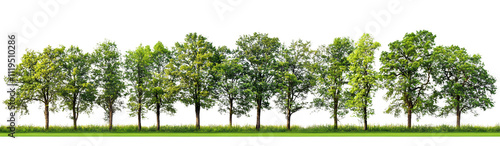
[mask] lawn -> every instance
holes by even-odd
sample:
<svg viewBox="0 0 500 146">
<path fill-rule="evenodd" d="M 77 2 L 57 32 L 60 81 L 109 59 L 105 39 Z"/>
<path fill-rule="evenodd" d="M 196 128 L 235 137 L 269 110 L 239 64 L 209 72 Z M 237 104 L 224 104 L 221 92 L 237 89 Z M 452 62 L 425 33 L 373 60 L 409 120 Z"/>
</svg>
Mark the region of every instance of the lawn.
<svg viewBox="0 0 500 146">
<path fill-rule="evenodd" d="M 403 132 L 352 132 L 328 133 L 305 133 L 283 132 L 253 133 L 165 133 L 161 132 L 155 133 L 154 132 L 142 133 L 137 132 L 133 133 L 66 133 L 51 133 L 34 132 L 30 133 L 16 133 L 16 137 L 263 137 L 329 137 L 500 137 L 500 132 L 454 132 L 432 133 L 421 132 L 417 133 Z M 2 135 L 7 135 L 7 133 L 2 133 Z"/>
<path fill-rule="evenodd" d="M 106 125 L 84 125 L 78 126 L 78 130 L 74 130 L 73 126 L 50 126 L 49 130 L 45 130 L 43 126 L 29 126 L 25 125 L 16 127 L 16 136 L 23 137 L 42 137 L 46 136 L 51 137 L 73 137 L 92 136 L 123 137 L 187 137 L 195 136 L 202 137 L 256 137 L 260 136 L 283 137 L 426 137 L 431 136 L 436 137 L 445 136 L 456 137 L 465 136 L 469 137 L 484 136 L 491 136 L 500 137 L 500 126 L 482 126 L 464 125 L 459 128 L 447 125 L 434 126 L 424 125 L 416 125 L 409 129 L 403 125 L 370 125 L 368 131 L 364 131 L 363 127 L 354 125 L 344 125 L 340 126 L 336 129 L 330 125 L 320 125 L 304 127 L 298 126 L 292 126 L 291 130 L 287 130 L 285 126 L 277 125 L 263 125 L 259 131 L 255 130 L 255 127 L 251 125 L 241 126 L 214 125 L 208 126 L 202 126 L 199 130 L 193 125 L 170 125 L 161 126 L 161 130 L 157 131 L 155 126 L 144 126 L 139 133 L 138 127 L 134 125 L 115 125 L 111 132 Z M 0 134 L 7 136 L 9 127 L 4 126 L 0 126 Z"/>
</svg>

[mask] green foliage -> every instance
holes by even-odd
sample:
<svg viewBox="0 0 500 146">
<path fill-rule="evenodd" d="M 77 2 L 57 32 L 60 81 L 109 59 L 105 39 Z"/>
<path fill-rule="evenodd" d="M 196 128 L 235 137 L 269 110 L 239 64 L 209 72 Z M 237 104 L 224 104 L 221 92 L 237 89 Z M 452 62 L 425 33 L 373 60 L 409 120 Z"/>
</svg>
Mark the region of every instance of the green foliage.
<svg viewBox="0 0 500 146">
<path fill-rule="evenodd" d="M 27 105 L 34 102 L 41 102 L 44 108 L 45 122 L 45 128 L 49 129 L 49 111 L 53 112 L 57 110 L 57 102 L 59 98 L 57 94 L 60 87 L 58 86 L 62 81 L 63 72 L 61 70 L 61 65 L 65 48 L 66 47 L 53 48 L 49 45 L 46 49 L 45 47 L 42 52 L 35 52 L 30 50 L 22 57 L 21 62 L 13 72 L 11 78 L 5 78 L 5 82 L 10 81 L 18 84 L 18 87 L 16 91 L 16 98 L 12 106 L 22 115 L 29 113 Z M 4 103 L 8 103 L 7 99 Z"/>
<path fill-rule="evenodd" d="M 151 50 L 149 46 L 150 45 L 144 46 L 142 44 L 135 49 L 131 51 L 127 51 L 127 55 L 126 53 L 123 67 L 124 66 L 125 72 L 124 70 L 125 79 L 127 79 L 129 84 L 132 88 L 127 92 L 129 96 L 129 102 L 126 104 L 131 111 L 130 116 L 139 116 L 144 119 L 144 115 L 147 111 L 144 103 L 148 102 L 149 98 L 145 96 L 145 92 L 148 91 L 147 86 L 150 82 L 151 76 Z"/>
<path fill-rule="evenodd" d="M 374 93 L 377 89 L 378 74 L 373 67 L 374 61 L 375 55 L 374 57 L 375 52 L 380 46 L 380 42 L 374 42 L 372 37 L 368 34 L 364 34 L 359 40 L 356 44 L 356 48 L 353 53 L 348 56 L 348 60 L 350 64 L 349 83 L 350 87 L 351 87 L 349 92 L 353 95 L 347 100 L 345 104 L 353 111 L 355 116 L 364 119 L 365 124 L 368 117 L 374 114 L 374 110 L 370 108 L 372 104 L 372 98 Z"/>
<path fill-rule="evenodd" d="M 91 77 L 91 65 L 92 65 L 90 61 L 91 57 L 89 53 L 83 53 L 82 50 L 75 46 L 72 46 L 66 49 L 61 62 L 61 67 L 63 75 L 61 76 L 62 81 L 59 85 L 59 89 L 58 93 L 62 100 L 60 100 L 62 109 L 72 111 L 70 118 L 74 120 L 76 127 L 76 121 L 81 113 L 90 113 L 94 104 L 96 97 L 97 92 L 96 85 Z"/>
<path fill-rule="evenodd" d="M 315 84 L 315 77 L 311 71 L 311 57 L 313 52 L 309 49 L 310 47 L 310 42 L 305 42 L 301 40 L 293 41 L 289 47 L 283 47 L 281 51 L 277 55 L 277 66 L 275 76 L 275 81 L 277 86 L 276 91 L 278 94 L 276 101 L 275 101 L 278 108 L 286 115 L 288 123 L 289 125 L 291 115 L 301 109 L 306 107 L 305 99 L 307 98 L 307 94 L 311 91 Z"/>
<path fill-rule="evenodd" d="M 122 107 L 123 101 L 119 99 L 124 96 L 124 92 L 125 86 L 123 79 L 123 72 L 121 68 L 123 64 L 120 58 L 120 53 L 115 43 L 108 40 L 106 40 L 103 42 L 98 44 L 97 47 L 92 54 L 92 61 L 94 65 L 92 72 L 94 77 L 96 83 L 100 89 L 100 91 L 97 96 L 96 103 L 100 106 L 105 110 L 105 116 L 104 120 L 109 120 L 110 128 L 111 130 L 112 122 L 112 116 L 116 111 L 120 111 Z"/>
<path fill-rule="evenodd" d="M 435 43 L 434 42 L 435 35 L 428 31 L 422 30 L 415 33 L 407 33 L 401 41 L 399 40 L 393 42 L 389 44 L 390 52 L 383 51 L 380 60 L 383 66 L 379 69 L 384 81 L 384 86 L 388 91 L 384 99 L 391 102 L 389 107 L 386 111 L 386 113 L 393 113 L 396 117 L 403 111 L 408 113 L 408 127 L 411 127 L 411 114 L 417 114 L 417 121 L 421 115 L 431 114 L 438 108 L 435 104 L 436 100 L 430 95 L 425 92 L 432 89 L 431 76 L 434 68 L 432 64 L 431 52 Z"/>
<path fill-rule="evenodd" d="M 206 38 L 195 33 L 186 34 L 185 42 L 181 44 L 177 42 L 175 45 L 177 57 L 174 63 L 170 63 L 167 67 L 169 75 L 177 76 L 179 79 L 180 94 L 181 96 L 180 101 L 186 105 L 194 105 L 197 119 L 197 125 L 199 128 L 199 118 L 200 108 L 208 109 L 215 104 L 215 97 L 210 94 L 214 88 L 215 80 L 215 73 L 211 71 L 218 61 L 213 59 L 217 57 L 216 52 L 216 48 L 212 46 L 212 43 L 207 41 Z"/>
<path fill-rule="evenodd" d="M 261 109 L 270 109 L 269 100 L 274 94 L 274 67 L 276 63 L 276 55 L 281 45 L 278 38 L 270 38 L 267 34 L 255 33 L 252 35 L 243 35 L 236 41 L 237 47 L 238 57 L 244 69 L 244 74 L 242 81 L 243 97 L 253 100 L 252 105 L 257 108 L 257 118 L 256 129 L 260 129 L 260 115 Z"/>
<path fill-rule="evenodd" d="M 332 114 L 331 118 L 333 118 L 336 126 L 339 118 L 341 118 L 348 113 L 348 107 L 344 104 L 348 98 L 344 89 L 344 85 L 348 83 L 347 74 L 348 73 L 350 64 L 347 58 L 354 50 L 354 45 L 352 40 L 348 38 L 335 38 L 332 44 L 327 45 L 323 45 L 315 52 L 314 57 L 314 65 L 313 67 L 315 75 L 317 78 L 317 84 L 315 87 L 315 92 L 321 97 L 313 99 L 313 106 L 319 109 L 324 110 L 328 110 Z"/>
<path fill-rule="evenodd" d="M 242 83 L 241 78 L 243 75 L 243 65 L 239 64 L 239 59 L 235 57 L 235 51 L 229 49 L 225 46 L 218 48 L 218 51 L 224 59 L 221 63 L 217 64 L 214 68 L 216 71 L 219 78 L 218 82 L 216 83 L 216 87 L 214 91 L 216 97 L 218 95 L 219 107 L 219 112 L 224 113 L 230 113 L 230 125 L 232 125 L 232 115 L 239 117 L 243 115 L 248 116 L 251 106 L 250 105 L 251 101 L 248 101 L 248 99 L 243 97 L 241 93 L 240 87 Z"/>
<path fill-rule="evenodd" d="M 496 86 L 494 85 L 496 81 L 484 68 L 484 64 L 481 60 L 481 56 L 477 54 L 473 55 L 469 55 L 466 51 L 466 49 L 455 46 L 446 47 L 441 46 L 434 48 L 433 57 L 435 64 L 434 69 L 436 74 L 433 79 L 439 84 L 442 85 L 441 90 L 436 92 L 440 97 L 445 99 L 446 105 L 441 110 L 439 115 L 444 116 L 454 112 L 458 116 L 462 113 L 466 113 L 470 112 L 477 115 L 476 109 L 478 108 L 484 110 L 488 109 L 493 107 L 493 100 L 487 95 L 495 94 L 496 90 Z"/>
<path fill-rule="evenodd" d="M 165 69 L 169 70 L 166 72 L 172 72 L 177 69 L 174 68 L 175 52 L 167 49 L 160 41 L 155 44 L 154 49 L 151 53 L 151 81 L 146 85 L 148 91 L 146 96 L 148 96 L 152 99 L 145 101 L 146 106 L 149 110 L 153 110 L 159 114 L 160 112 L 164 112 L 168 114 L 172 114 L 176 112 L 176 110 L 173 106 L 173 103 L 177 100 L 176 96 L 180 89 L 176 84 L 177 79 L 175 74 L 166 73 Z M 166 66 L 169 65 L 169 67 Z"/>
</svg>

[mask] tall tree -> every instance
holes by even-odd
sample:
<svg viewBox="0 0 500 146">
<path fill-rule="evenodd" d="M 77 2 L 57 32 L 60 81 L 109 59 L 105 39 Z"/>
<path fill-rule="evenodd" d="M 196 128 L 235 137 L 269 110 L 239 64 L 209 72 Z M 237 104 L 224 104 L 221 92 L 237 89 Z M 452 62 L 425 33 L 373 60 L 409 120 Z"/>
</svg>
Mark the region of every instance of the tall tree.
<svg viewBox="0 0 500 146">
<path fill-rule="evenodd" d="M 120 57 L 120 53 L 115 43 L 108 40 L 106 40 L 103 42 L 98 44 L 97 47 L 92 54 L 92 61 L 94 65 L 92 72 L 97 85 L 100 89 L 95 102 L 105 110 L 105 116 L 104 120 L 107 120 L 109 124 L 109 130 L 112 130 L 113 115 L 116 111 L 120 111 L 123 105 L 123 101 L 119 99 L 124 96 L 124 91 L 126 87 L 123 79 L 122 62 Z"/>
<path fill-rule="evenodd" d="M 348 113 L 348 110 L 345 104 L 343 104 L 347 99 L 346 93 L 348 93 L 344 91 L 344 85 L 348 83 L 347 76 L 349 69 L 350 64 L 347 58 L 353 51 L 354 49 L 353 41 L 347 37 L 341 38 L 340 37 L 334 39 L 333 43 L 328 45 L 323 45 L 315 52 L 314 57 L 314 71 L 316 75 L 317 79 L 317 84 L 315 88 L 315 93 L 319 94 L 320 98 L 316 98 L 312 101 L 314 106 L 320 109 L 324 109 L 329 110 L 332 116 L 330 117 L 334 119 L 334 128 L 337 129 L 338 125 L 339 117 L 342 117 Z"/>
<path fill-rule="evenodd" d="M 372 37 L 368 34 L 364 34 L 355 45 L 357 45 L 353 53 L 348 56 L 348 60 L 350 63 L 349 85 L 351 86 L 350 93 L 354 96 L 352 96 L 347 100 L 346 105 L 353 111 L 355 116 L 363 119 L 364 126 L 364 130 L 368 130 L 367 120 L 369 116 L 374 114 L 374 110 L 370 108 L 372 104 L 372 98 L 374 93 L 377 89 L 378 83 L 377 85 L 378 75 L 373 66 L 375 55 L 374 57 L 375 52 L 380 46 L 380 42 L 374 42 Z"/>
<path fill-rule="evenodd" d="M 150 98 L 146 97 L 147 85 L 149 85 L 151 77 L 151 50 L 149 46 L 150 45 L 144 46 L 142 44 L 135 49 L 136 50 L 128 51 L 125 56 L 124 67 L 125 71 L 124 73 L 125 77 L 129 82 L 129 86 L 133 87 L 128 91 L 129 98 L 129 102 L 127 103 L 128 107 L 131 111 L 130 116 L 137 116 L 138 120 L 138 130 L 140 131 L 142 127 L 141 124 L 141 118 L 143 118 L 145 113 L 147 112 L 145 104 Z"/>
<path fill-rule="evenodd" d="M 407 33 L 401 41 L 397 40 L 389 44 L 390 52 L 383 51 L 380 60 L 382 64 L 380 71 L 384 81 L 384 86 L 388 91 L 383 99 L 392 101 L 390 105 L 386 111 L 386 113 L 393 113 L 398 117 L 402 110 L 407 113 L 408 124 L 408 128 L 411 128 L 412 114 L 416 114 L 418 120 L 421 115 L 432 114 L 438 107 L 435 105 L 436 99 L 425 91 L 432 89 L 431 79 L 433 68 L 431 54 L 434 44 L 435 35 L 430 32 L 425 30 L 422 30 L 415 33 Z"/>
<path fill-rule="evenodd" d="M 73 121 L 73 126 L 76 131 L 77 129 L 77 121 L 81 113 L 90 113 L 92 109 L 96 97 L 97 91 L 95 85 L 91 76 L 91 66 L 90 57 L 91 57 L 89 53 L 83 53 L 82 50 L 75 46 L 72 46 L 67 49 L 63 56 L 61 64 L 61 68 L 63 73 L 61 86 L 59 92 L 58 92 L 62 99 L 60 105 L 63 110 L 69 110 L 72 112 L 70 117 Z"/>
<path fill-rule="evenodd" d="M 218 50 L 224 58 L 222 63 L 217 64 L 215 68 L 219 77 L 216 88 L 215 93 L 218 97 L 219 105 L 219 112 L 225 112 L 229 113 L 229 125 L 232 126 L 232 119 L 233 115 L 239 117 L 243 115 L 247 115 L 251 108 L 250 101 L 242 96 L 241 92 L 240 87 L 242 83 L 241 78 L 243 75 L 243 65 L 239 64 L 239 59 L 235 57 L 235 51 L 231 50 L 224 46 L 218 49 Z"/>
<path fill-rule="evenodd" d="M 436 63 L 436 74 L 433 79 L 435 81 L 442 86 L 441 90 L 437 92 L 440 97 L 445 99 L 446 105 L 441 109 L 440 116 L 446 116 L 452 113 L 456 113 L 456 125 L 459 129 L 460 125 L 461 114 L 470 112 L 475 115 L 479 114 L 474 110 L 478 108 L 484 110 L 494 107 L 493 102 L 489 95 L 495 94 L 496 90 L 496 86 L 495 85 L 496 79 L 488 73 L 488 71 L 484 68 L 484 64 L 481 60 L 481 56 L 477 54 L 473 55 L 468 54 L 465 48 L 461 48 L 457 46 L 444 47 L 440 46 L 434 49 L 433 54 L 433 58 L 437 61 L 433 61 Z"/>
<path fill-rule="evenodd" d="M 274 66 L 276 62 L 275 56 L 281 46 L 279 39 L 270 37 L 266 34 L 259 33 L 255 33 L 252 35 L 242 35 L 236 42 L 238 49 L 238 57 L 240 58 L 240 62 L 243 66 L 245 73 L 242 79 L 243 85 L 242 83 L 243 95 L 247 98 L 253 100 L 252 106 L 256 106 L 257 114 L 256 129 L 260 130 L 260 117 L 262 109 L 270 109 L 269 103 L 269 99 L 275 94 L 274 89 Z"/>
<path fill-rule="evenodd" d="M 278 93 L 276 103 L 279 109 L 286 115 L 287 123 L 287 129 L 290 130 L 291 120 L 292 114 L 298 111 L 303 108 L 307 106 L 306 97 L 307 99 L 307 94 L 311 91 L 315 84 L 315 77 L 311 71 L 311 57 L 313 52 L 310 49 L 310 42 L 306 42 L 299 39 L 298 41 L 293 41 L 289 47 L 282 47 L 282 49 L 277 55 L 277 62 L 278 62 L 276 75 L 275 79 L 277 86 L 276 92 Z"/>
<path fill-rule="evenodd" d="M 57 110 L 57 102 L 59 99 L 57 95 L 58 86 L 61 82 L 62 71 L 61 70 L 61 60 L 64 53 L 65 47 L 53 48 L 49 46 L 43 49 L 41 53 L 30 50 L 22 57 L 22 61 L 13 72 L 10 78 L 4 78 L 18 84 L 19 86 L 15 92 L 17 96 L 13 106 L 15 107 L 16 111 L 20 111 L 23 114 L 29 114 L 28 104 L 35 102 L 41 102 L 44 108 L 45 130 L 49 130 L 49 111 L 53 112 Z M 5 101 L 6 104 L 9 101 Z"/>
<path fill-rule="evenodd" d="M 172 63 L 173 65 L 168 66 L 170 70 L 176 70 L 173 68 L 178 68 L 178 71 L 169 72 L 169 74 L 176 75 L 180 79 L 179 84 L 181 90 L 180 93 L 181 97 L 180 101 L 184 103 L 186 106 L 194 104 L 196 117 L 196 128 L 200 130 L 200 109 L 203 108 L 207 109 L 211 107 L 215 104 L 215 97 L 210 95 L 214 86 L 213 75 L 211 71 L 215 63 L 211 61 L 212 58 L 216 50 L 212 45 L 212 43 L 207 41 L 205 37 L 196 33 L 191 33 L 186 35 L 185 42 L 183 43 L 176 43 L 175 45 L 177 56 L 176 63 Z"/>
<path fill-rule="evenodd" d="M 175 56 L 174 52 L 169 50 L 159 41 L 155 44 L 154 49 L 151 54 L 151 72 L 152 74 L 150 83 L 147 86 L 148 92 L 146 92 L 151 99 L 145 103 L 148 109 L 155 111 L 157 122 L 157 130 L 160 130 L 160 115 L 162 111 L 168 114 L 174 114 L 176 111 L 172 104 L 177 100 L 176 96 L 180 88 L 176 84 L 177 78 L 171 74 L 166 73 L 168 72 L 172 72 L 171 70 L 165 71 L 167 69 L 167 65 L 173 66 L 173 64 L 169 64 L 170 62 L 174 62 Z M 169 67 L 169 69 L 175 69 L 177 68 Z"/>
</svg>

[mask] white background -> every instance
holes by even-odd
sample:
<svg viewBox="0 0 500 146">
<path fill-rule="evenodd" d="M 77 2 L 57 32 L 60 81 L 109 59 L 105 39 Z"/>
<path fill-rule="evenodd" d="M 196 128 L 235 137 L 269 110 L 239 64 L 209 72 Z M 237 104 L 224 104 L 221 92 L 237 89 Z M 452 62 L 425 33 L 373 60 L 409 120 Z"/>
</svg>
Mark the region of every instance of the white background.
<svg viewBox="0 0 500 146">
<path fill-rule="evenodd" d="M 405 33 L 425 29 L 437 35 L 435 42 L 439 45 L 456 45 L 466 48 L 470 54 L 480 54 L 488 72 L 498 79 L 500 71 L 496 64 L 500 61 L 498 47 L 500 28 L 498 1 L 446 1 L 388 0 L 374 1 L 366 0 L 336 1 L 326 1 L 312 0 L 306 1 L 286 0 L 276 1 L 254 0 L 250 1 L 238 0 L 219 0 L 145 1 L 136 2 L 120 1 L 68 0 L 64 1 L 46 0 L 24 2 L 26 1 L 0 1 L 0 32 L 6 41 L 8 32 L 17 32 L 20 37 L 20 54 L 24 54 L 26 48 L 40 51 L 47 46 L 76 45 L 86 52 L 92 52 L 96 45 L 106 39 L 115 41 L 122 53 L 135 48 L 141 44 L 153 46 L 157 41 L 161 41 L 170 48 L 177 42 L 182 42 L 187 33 L 196 32 L 206 37 L 217 46 L 225 45 L 232 49 L 236 48 L 235 42 L 241 35 L 256 32 L 268 33 L 272 37 L 277 37 L 287 45 L 293 40 L 300 39 L 311 41 L 314 49 L 323 44 L 330 44 L 335 37 L 348 36 L 357 41 L 362 32 L 371 33 L 382 45 L 375 57 L 379 57 L 381 51 L 387 51 L 389 42 L 402 39 Z M 374 115 L 367 119 L 370 125 L 386 125 L 390 124 L 403 125 L 407 122 L 405 116 L 397 117 L 383 113 L 389 103 L 382 98 L 387 90 L 378 90 L 373 100 Z M 292 116 L 292 124 L 303 126 L 333 124 L 330 114 L 326 111 L 301 110 Z M 496 107 L 485 111 L 479 111 L 479 116 L 475 117 L 469 113 L 462 116 L 462 125 L 471 125 L 493 126 L 500 123 L 500 104 Z M 163 125 L 186 125 L 195 123 L 194 107 L 178 103 L 174 106 L 179 110 L 173 117 L 163 114 L 161 120 Z M 29 106 L 30 115 L 22 116 L 18 121 L 18 125 L 29 125 L 44 126 L 43 110 L 38 102 Z M 228 115 L 217 112 L 218 106 L 201 112 L 201 125 L 228 125 Z M 285 116 L 276 109 L 262 111 L 262 125 L 286 125 Z M 90 116 L 82 115 L 77 122 L 82 125 L 86 124 L 105 125 L 104 111 L 97 105 Z M 418 123 L 414 117 L 412 124 L 417 125 L 439 125 L 443 124 L 454 125 L 456 117 L 452 115 L 444 119 L 425 115 Z M 125 109 L 115 114 L 114 125 L 128 125 L 137 123 L 136 117 L 129 117 L 129 110 Z M 73 124 L 69 117 L 69 112 L 59 112 L 50 114 L 50 125 L 69 125 Z M 1 83 L 0 81 L 1 101 L 7 99 L 6 86 L 2 78 L 8 73 L 6 63 L 2 63 L 0 69 Z M 233 124 L 242 125 L 255 125 L 255 110 L 251 110 L 250 117 L 233 118 Z M 154 112 L 149 112 L 143 120 L 143 126 L 153 126 L 155 122 Z M 361 124 L 357 118 L 348 116 L 340 120 L 340 124 Z M 4 104 L 0 104 L 0 119 L 7 119 L 8 111 Z M 0 60 L 7 61 L 6 49 L 7 45 L 5 41 Z M 498 102 L 499 95 L 492 95 L 493 101 Z M 44 3 L 50 4 L 49 9 L 45 9 Z M 377 69 L 381 65 L 376 58 Z M 3 120 L 0 125 L 8 125 Z"/>
</svg>

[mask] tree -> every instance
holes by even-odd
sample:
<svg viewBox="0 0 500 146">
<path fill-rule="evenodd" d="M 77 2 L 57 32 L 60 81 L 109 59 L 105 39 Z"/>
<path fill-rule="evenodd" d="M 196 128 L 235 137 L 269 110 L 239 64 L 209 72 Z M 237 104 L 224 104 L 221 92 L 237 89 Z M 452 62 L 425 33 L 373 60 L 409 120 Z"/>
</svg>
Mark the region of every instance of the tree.
<svg viewBox="0 0 500 146">
<path fill-rule="evenodd" d="M 437 61 L 433 61 L 436 63 L 436 74 L 433 79 L 435 81 L 442 86 L 441 90 L 436 92 L 440 97 L 446 99 L 445 101 L 446 105 L 441 109 L 440 116 L 446 116 L 451 113 L 455 113 L 457 117 L 456 127 L 460 128 L 460 122 L 461 114 L 470 112 L 477 116 L 476 108 L 484 110 L 494 107 L 492 99 L 488 95 L 495 94 L 496 90 L 495 82 L 496 82 L 495 78 L 490 75 L 486 69 L 484 69 L 484 64 L 481 60 L 481 56 L 477 54 L 471 56 L 467 53 L 465 48 L 461 48 L 457 46 L 444 47 L 440 46 L 434 49 L 433 54 L 433 58 Z"/>
<path fill-rule="evenodd" d="M 435 104 L 436 99 L 425 91 L 432 89 L 431 77 L 433 70 L 431 52 L 434 45 L 435 36 L 430 31 L 422 30 L 415 33 L 407 33 L 404 37 L 402 41 L 397 40 L 389 44 L 390 52 L 383 51 L 380 60 L 382 64 L 380 71 L 384 82 L 384 86 L 388 91 L 383 99 L 392 101 L 385 113 L 394 113 L 395 116 L 399 116 L 402 110 L 407 113 L 408 124 L 408 128 L 411 128 L 411 124 L 412 114 L 417 114 L 417 121 L 420 117 L 420 115 L 431 114 L 438 108 Z"/>
<path fill-rule="evenodd" d="M 61 86 L 58 93 L 62 99 L 60 105 L 63 110 L 68 110 L 72 111 L 70 118 L 73 120 L 73 125 L 75 130 L 77 130 L 77 121 L 81 113 L 90 113 L 92 109 L 96 97 L 97 91 L 95 86 L 91 77 L 91 66 L 90 57 L 91 57 L 89 53 L 82 53 L 82 50 L 75 46 L 72 46 L 67 49 L 63 56 L 61 63 L 62 74 L 63 73 Z"/>
<path fill-rule="evenodd" d="M 233 51 L 224 46 L 217 50 L 224 56 L 223 63 L 217 64 L 215 68 L 219 77 L 219 80 L 216 87 L 214 91 L 218 97 L 219 105 L 219 112 L 225 112 L 229 113 L 229 125 L 232 126 L 232 116 L 235 115 L 239 117 L 243 115 L 247 115 L 251 108 L 250 101 L 243 97 L 241 93 L 240 87 L 242 83 L 241 78 L 243 75 L 243 65 L 239 64 L 239 59 L 234 57 L 236 51 Z"/>
<path fill-rule="evenodd" d="M 138 116 L 138 130 L 140 131 L 142 126 L 141 125 L 141 119 L 147 111 L 144 105 L 149 99 L 144 95 L 147 90 L 147 86 L 151 78 L 151 50 L 148 44 L 146 47 L 141 45 L 132 51 L 127 51 L 127 54 L 125 56 L 124 66 L 125 70 L 124 74 L 126 79 L 129 81 L 129 86 L 133 86 L 128 92 L 129 97 L 128 108 L 132 111 L 130 116 Z"/>
<path fill-rule="evenodd" d="M 278 93 L 276 103 L 279 109 L 286 115 L 287 123 L 287 129 L 290 130 L 291 117 L 293 113 L 294 113 L 305 107 L 307 103 L 305 100 L 307 98 L 307 94 L 311 91 L 315 84 L 315 78 L 313 74 L 310 70 L 311 66 L 311 56 L 313 52 L 309 49 L 310 47 L 310 42 L 305 42 L 301 40 L 293 41 L 289 47 L 283 47 L 281 51 L 277 55 L 277 60 L 278 62 L 276 76 L 275 78 L 277 86 L 276 92 Z"/>
<path fill-rule="evenodd" d="M 260 119 L 261 109 L 270 109 L 269 100 L 274 94 L 274 66 L 276 62 L 275 56 L 281 46 L 278 38 L 270 38 L 267 34 L 255 33 L 252 35 L 244 35 L 239 38 L 236 43 L 238 47 L 237 51 L 240 62 L 243 66 L 245 72 L 242 81 L 243 96 L 253 101 L 251 106 L 256 106 L 257 114 L 256 129 L 260 131 Z"/>
<path fill-rule="evenodd" d="M 378 76 L 373 66 L 374 62 L 374 56 L 375 52 L 380 46 L 380 42 L 374 42 L 372 37 L 368 34 L 364 34 L 359 40 L 356 44 L 356 47 L 353 53 L 348 56 L 348 60 L 350 64 L 349 72 L 350 70 L 349 78 L 350 92 L 352 95 L 345 104 L 355 113 L 354 115 L 358 117 L 363 119 L 364 126 L 364 130 L 368 130 L 368 126 L 367 121 L 368 116 L 374 114 L 374 110 L 370 108 L 372 104 L 372 98 L 374 93 L 377 89 L 378 83 L 377 85 Z"/>
<path fill-rule="evenodd" d="M 327 45 L 323 45 L 315 52 L 314 57 L 314 64 L 313 68 L 317 78 L 317 84 L 315 88 L 315 92 L 321 97 L 313 99 L 313 106 L 314 106 L 320 109 L 324 109 L 329 110 L 332 115 L 331 117 L 334 119 L 334 128 L 337 129 L 338 125 L 339 117 L 342 117 L 348 113 L 348 110 L 345 104 L 338 104 L 340 103 L 344 103 L 347 99 L 346 93 L 343 86 L 348 83 L 347 76 L 349 69 L 350 64 L 347 58 L 354 50 L 353 40 L 343 37 L 345 38 L 335 38 L 332 44 Z"/>
<path fill-rule="evenodd" d="M 53 112 L 57 110 L 57 105 L 56 103 L 59 99 L 57 95 L 58 86 L 61 82 L 61 78 L 62 74 L 61 69 L 61 60 L 64 53 L 65 47 L 53 48 L 49 46 L 43 49 L 42 53 L 35 52 L 31 50 L 27 50 L 27 53 L 22 57 L 22 61 L 13 72 L 10 78 L 5 78 L 5 79 L 18 84 L 19 86 L 15 93 L 17 96 L 14 105 L 8 105 L 15 107 L 16 111 L 20 111 L 22 115 L 25 114 L 29 114 L 29 110 L 27 109 L 27 105 L 34 102 L 40 102 L 44 106 L 45 128 L 47 131 L 49 128 L 49 111 Z M 4 102 L 8 104 L 8 101 Z"/>
<path fill-rule="evenodd" d="M 92 54 L 92 61 L 94 65 L 92 73 L 97 85 L 100 89 L 95 102 L 105 110 L 105 116 L 104 120 L 107 120 L 109 124 L 109 130 L 112 130 L 113 115 L 116 111 L 120 111 L 124 102 L 119 99 L 124 96 L 124 91 L 126 87 L 123 80 L 122 62 L 120 58 L 120 53 L 115 43 L 108 40 L 98 44 L 98 45 Z"/>
<path fill-rule="evenodd" d="M 178 71 L 168 71 L 169 74 L 177 76 L 179 79 L 180 93 L 181 97 L 180 101 L 186 105 L 190 105 L 194 104 L 196 117 L 196 128 L 200 130 L 200 109 L 202 108 L 207 109 L 213 106 L 215 102 L 215 97 L 210 95 L 214 86 L 213 75 L 211 71 L 215 64 L 211 60 L 216 50 L 213 46 L 211 42 L 206 41 L 206 38 L 195 33 L 186 34 L 185 42 L 181 44 L 177 42 L 175 45 L 177 56 L 176 62 L 168 66 L 168 70 L 174 70 L 178 67 Z"/>
<path fill-rule="evenodd" d="M 146 92 L 151 99 L 145 102 L 147 109 L 155 111 L 156 116 L 157 120 L 157 130 L 160 130 L 160 113 L 165 112 L 169 114 L 172 114 L 176 112 L 175 108 L 173 107 L 173 103 L 177 100 L 176 96 L 179 91 L 179 87 L 176 85 L 177 77 L 173 74 L 169 74 L 166 72 L 172 72 L 178 69 L 172 67 L 175 65 L 170 63 L 174 63 L 175 57 L 174 52 L 169 50 L 159 41 L 155 44 L 154 49 L 151 54 L 151 72 L 152 74 L 150 83 L 147 86 L 146 84 L 148 92 Z M 165 71 L 168 67 L 169 70 Z M 176 69 L 172 71 L 171 69 Z M 169 67 L 166 66 L 169 65 Z"/>
</svg>

